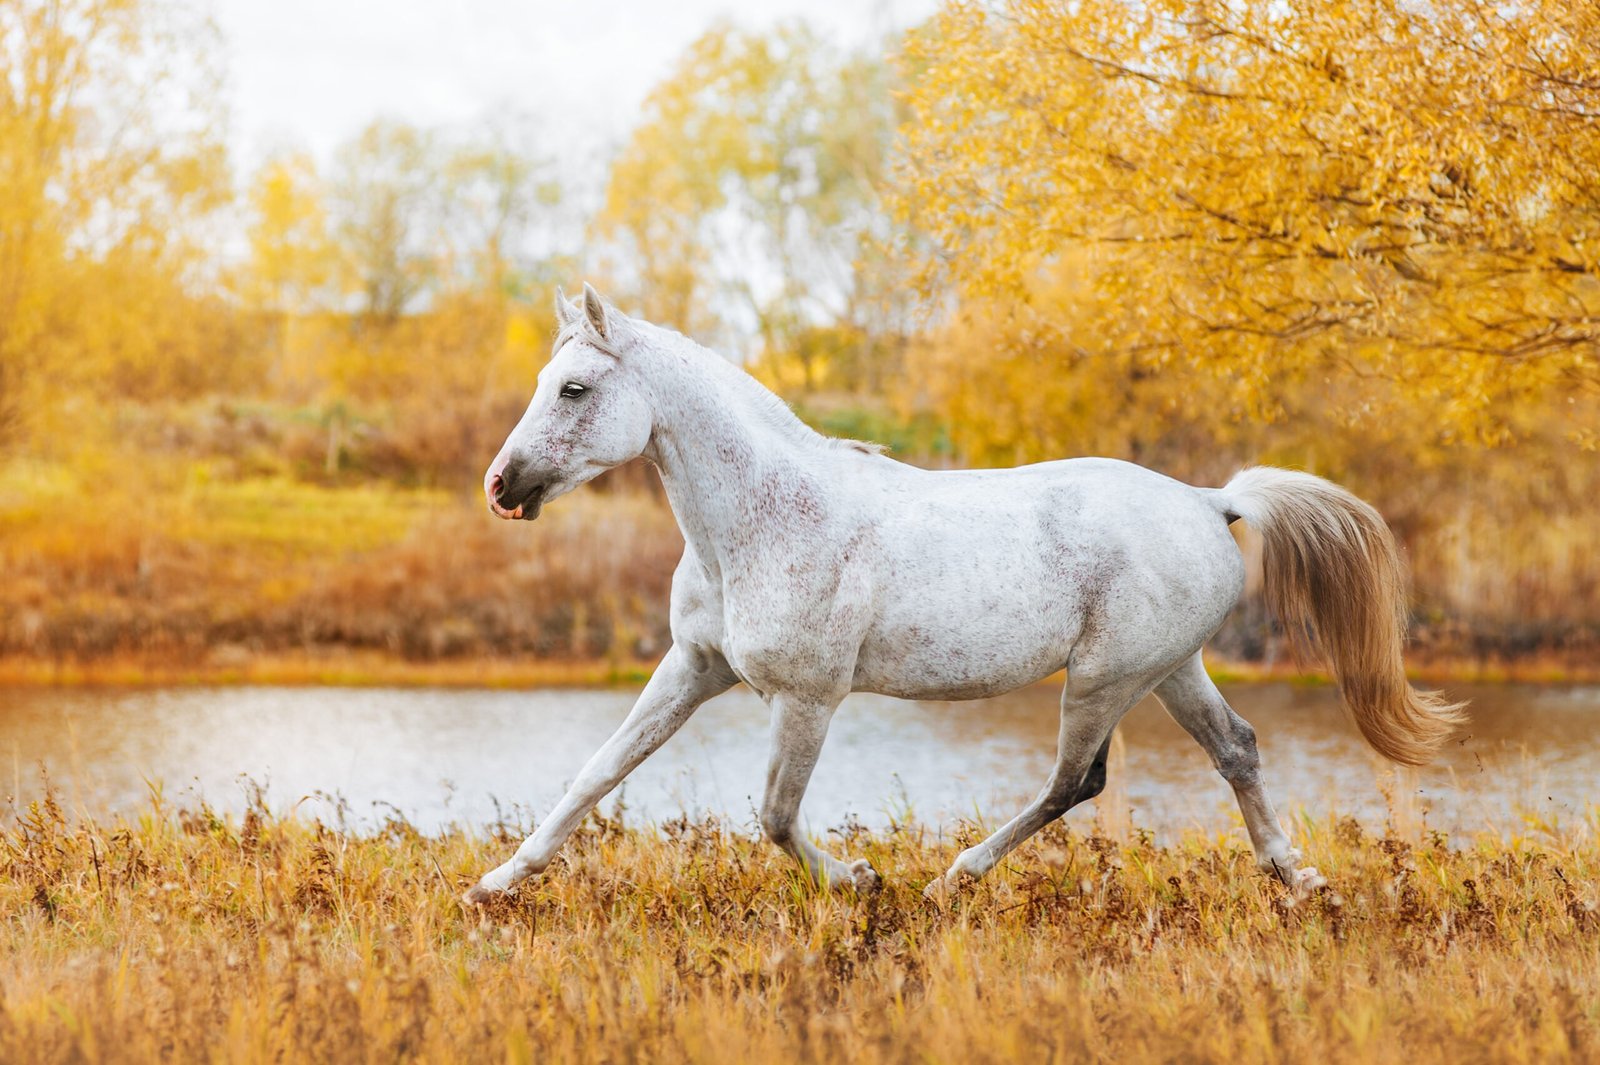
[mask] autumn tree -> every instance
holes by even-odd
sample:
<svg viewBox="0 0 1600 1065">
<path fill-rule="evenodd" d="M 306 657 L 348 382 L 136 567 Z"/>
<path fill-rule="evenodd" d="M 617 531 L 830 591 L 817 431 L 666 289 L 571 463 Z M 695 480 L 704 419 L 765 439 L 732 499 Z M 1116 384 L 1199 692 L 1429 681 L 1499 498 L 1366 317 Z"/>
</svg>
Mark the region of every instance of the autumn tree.
<svg viewBox="0 0 1600 1065">
<path fill-rule="evenodd" d="M 538 141 L 538 126 L 526 116 L 502 115 L 479 124 L 427 129 L 393 121 L 376 121 L 336 151 L 329 181 L 323 183 L 309 159 L 291 154 L 269 162 L 252 185 L 249 231 L 252 253 L 235 286 L 279 339 L 277 366 L 296 368 L 278 376 L 296 398 L 319 405 L 327 434 L 323 466 L 329 476 L 339 473 L 352 432 L 367 418 L 404 419 L 416 446 L 394 462 L 430 470 L 459 461 L 462 450 L 482 451 L 479 424 L 498 424 L 503 389 L 521 395 L 533 369 L 528 350 L 546 346 L 551 314 L 547 295 L 556 260 L 570 255 L 574 234 L 562 218 L 562 189 Z"/>
<path fill-rule="evenodd" d="M 873 55 L 841 53 L 801 24 L 790 24 L 762 34 L 721 26 L 697 39 L 646 103 L 644 118 L 612 167 L 596 232 L 617 245 L 619 267 L 644 315 L 694 332 L 755 335 L 756 354 L 774 353 L 798 359 L 807 386 L 815 384 L 819 359 L 836 341 L 836 326 L 855 326 L 870 294 L 854 268 L 865 236 L 884 235 L 878 188 L 886 169 L 896 114 L 887 66 Z"/>
<path fill-rule="evenodd" d="M 539 152 L 531 119 L 514 116 L 463 129 L 426 129 L 392 121 L 375 122 L 337 151 L 328 212 L 353 308 L 370 322 L 391 326 L 406 314 L 425 309 L 440 292 L 479 285 L 495 289 L 514 283 L 554 253 L 557 209 L 562 204 L 562 189 L 547 158 Z"/>
<path fill-rule="evenodd" d="M 204 276 L 201 223 L 227 196 L 227 173 L 220 143 L 214 31 L 186 6 L 155 0 L 0 0 L 0 429 L 18 427 L 23 408 L 42 416 L 65 387 L 118 385 L 142 393 L 185 386 L 204 369 L 195 347 L 216 317 L 184 309 Z"/>
<path fill-rule="evenodd" d="M 439 181 L 442 197 L 444 264 L 427 314 L 409 325 L 407 341 L 419 354 L 414 391 L 419 402 L 410 417 L 440 424 L 439 434 L 459 443 L 475 466 L 499 444 L 494 438 L 522 405 L 556 326 L 550 296 L 553 284 L 570 281 L 572 260 L 582 232 L 544 139 L 549 126 L 528 115 L 500 115 L 440 134 Z M 446 413 L 427 397 L 442 389 L 457 400 Z"/>
<path fill-rule="evenodd" d="M 897 207 L 933 244 L 919 264 L 928 289 L 1011 306 L 1036 335 L 1062 329 L 1070 317 L 1039 280 L 1073 270 L 1081 297 L 1109 312 L 1091 322 L 1072 319 L 1078 350 L 1132 359 L 1142 368 L 1208 367 L 1235 380 L 1251 414 L 1282 415 L 1287 382 L 1383 381 L 1396 404 L 1383 413 L 1427 419 L 1446 438 L 1509 439 L 1521 405 L 1559 393 L 1592 412 L 1600 401 L 1600 6 L 1566 0 L 1494 5 L 1467 0 L 1421 5 L 1399 0 L 1241 4 L 1201 0 L 1013 0 L 999 9 L 953 2 L 908 42 L 907 68 L 915 73 Z M 1595 422 L 1577 416 L 1570 434 L 1594 444 Z M 1359 389 L 1347 414 L 1378 416 Z"/>
<path fill-rule="evenodd" d="M 563 222 L 565 195 L 550 158 L 539 148 L 540 125 L 529 115 L 511 115 L 488 120 L 463 132 L 446 148 L 440 165 L 446 216 L 445 235 L 454 260 L 453 273 L 459 283 L 464 280 L 493 292 L 515 294 L 534 281 L 548 283 L 543 266 L 569 252 L 577 237 Z"/>
<path fill-rule="evenodd" d="M 248 191 L 250 259 L 241 279 L 240 293 L 248 304 L 274 314 L 305 314 L 318 308 L 326 299 L 334 265 L 324 193 L 314 160 L 301 152 L 270 159 L 256 175 Z"/>
<path fill-rule="evenodd" d="M 268 160 L 256 174 L 249 188 L 247 233 L 251 255 L 233 285 L 245 308 L 254 313 L 268 335 L 263 344 L 271 352 L 271 382 L 281 388 L 291 373 L 296 323 L 329 306 L 337 261 L 325 205 L 325 197 L 314 161 L 304 153 L 292 153 Z"/>
<path fill-rule="evenodd" d="M 435 137 L 427 131 L 397 121 L 377 120 L 337 151 L 330 203 L 347 286 L 357 301 L 356 309 L 370 324 L 392 326 L 428 288 L 439 267 L 440 206 Z"/>
</svg>

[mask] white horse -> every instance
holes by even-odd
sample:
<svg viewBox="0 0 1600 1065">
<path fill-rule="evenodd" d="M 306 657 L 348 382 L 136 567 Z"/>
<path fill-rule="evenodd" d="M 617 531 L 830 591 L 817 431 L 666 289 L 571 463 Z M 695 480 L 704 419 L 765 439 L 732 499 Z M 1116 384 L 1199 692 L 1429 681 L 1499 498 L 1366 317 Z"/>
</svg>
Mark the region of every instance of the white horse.
<svg viewBox="0 0 1600 1065">
<path fill-rule="evenodd" d="M 1205 750 L 1236 793 L 1260 868 L 1301 892 L 1323 882 L 1315 869 L 1302 867 L 1263 789 L 1253 729 L 1229 707 L 1203 668 L 1200 652 L 1242 593 L 1244 565 L 1228 525 L 1242 517 L 1264 537 L 1265 592 L 1282 621 L 1321 640 L 1355 721 L 1373 748 L 1399 763 L 1421 764 L 1460 719 L 1460 707 L 1408 686 L 1401 663 L 1404 611 L 1401 569 L 1390 533 L 1375 509 L 1324 479 L 1274 468 L 1247 468 L 1221 489 L 1196 488 L 1126 462 L 1083 458 L 1001 470 L 929 471 L 894 461 L 869 444 L 820 436 L 745 372 L 677 333 L 621 315 L 586 284 L 581 304 L 556 296 L 560 330 L 529 406 L 485 475 L 489 508 L 502 518 L 532 520 L 546 503 L 640 454 L 656 465 L 687 545 L 671 585 L 671 646 L 625 721 L 585 765 L 559 804 L 509 861 L 485 875 L 465 900 L 480 903 L 541 871 L 592 808 L 708 700 L 742 680 L 771 706 L 770 760 L 760 818 L 764 831 L 820 884 L 873 890 L 880 880 L 866 860 L 841 861 L 819 850 L 799 828 L 799 807 L 837 705 L 852 690 L 934 701 L 993 697 L 1066 670 L 1055 768 L 1031 804 L 988 839 L 962 852 L 931 892 L 983 874 L 1047 823 L 1101 791 L 1111 730 L 1130 708 L 1151 691 Z"/>
</svg>

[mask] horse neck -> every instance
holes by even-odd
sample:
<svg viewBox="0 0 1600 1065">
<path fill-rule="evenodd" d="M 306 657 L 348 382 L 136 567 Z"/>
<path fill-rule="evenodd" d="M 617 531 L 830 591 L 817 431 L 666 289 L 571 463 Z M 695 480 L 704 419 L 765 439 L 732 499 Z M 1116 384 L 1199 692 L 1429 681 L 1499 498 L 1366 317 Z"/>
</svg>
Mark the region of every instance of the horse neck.
<svg viewBox="0 0 1600 1065">
<path fill-rule="evenodd" d="M 656 421 L 646 456 L 656 463 L 680 529 L 702 563 L 717 572 L 752 543 L 752 526 L 765 511 L 754 503 L 770 494 L 772 484 L 802 477 L 809 450 L 782 427 L 771 424 L 735 379 L 700 361 L 715 354 L 684 360 L 670 355 L 660 359 L 656 383 Z"/>
</svg>

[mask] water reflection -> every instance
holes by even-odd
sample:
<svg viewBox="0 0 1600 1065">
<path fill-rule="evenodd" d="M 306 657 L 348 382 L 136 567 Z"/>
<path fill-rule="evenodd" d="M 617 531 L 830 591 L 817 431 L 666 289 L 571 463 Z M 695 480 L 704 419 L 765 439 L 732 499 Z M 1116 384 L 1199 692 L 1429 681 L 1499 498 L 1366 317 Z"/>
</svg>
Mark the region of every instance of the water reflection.
<svg viewBox="0 0 1600 1065">
<path fill-rule="evenodd" d="M 540 815 L 631 707 L 633 692 L 190 688 L 154 691 L 0 690 L 0 752 L 8 757 L 13 796 L 36 795 L 41 763 L 74 807 L 101 812 L 143 803 L 156 782 L 175 805 L 204 798 L 221 809 L 238 810 L 246 799 L 241 774 L 266 783 L 269 803 L 278 810 L 305 800 L 324 817 L 329 807 L 316 793 L 341 795 L 358 820 L 372 821 L 391 803 L 421 827 L 492 821 L 499 803 Z M 1473 700 L 1472 728 L 1434 768 L 1398 775 L 1369 752 L 1341 713 L 1333 690 L 1276 684 L 1233 686 L 1227 697 L 1258 729 L 1268 785 L 1285 815 L 1340 810 L 1380 827 L 1391 802 L 1417 821 L 1450 833 L 1522 830 L 1525 818 L 1565 825 L 1588 817 L 1600 758 L 1600 688 L 1490 687 L 1455 691 Z M 875 825 L 909 814 L 934 825 L 976 815 L 1002 821 L 1043 782 L 1053 760 L 1057 693 L 1040 687 L 979 703 L 911 703 L 855 695 L 840 709 L 804 808 L 813 830 L 854 817 Z M 652 819 L 710 811 L 753 826 L 767 755 L 766 708 L 753 694 L 740 688 L 710 703 L 627 783 L 624 796 L 630 817 Z M 1113 759 L 1110 800 L 1162 836 L 1193 826 L 1221 829 L 1236 823 L 1232 796 L 1197 746 L 1149 700 L 1123 723 L 1124 757 Z M 1071 815 L 1078 822 L 1094 818 L 1090 808 Z"/>
</svg>

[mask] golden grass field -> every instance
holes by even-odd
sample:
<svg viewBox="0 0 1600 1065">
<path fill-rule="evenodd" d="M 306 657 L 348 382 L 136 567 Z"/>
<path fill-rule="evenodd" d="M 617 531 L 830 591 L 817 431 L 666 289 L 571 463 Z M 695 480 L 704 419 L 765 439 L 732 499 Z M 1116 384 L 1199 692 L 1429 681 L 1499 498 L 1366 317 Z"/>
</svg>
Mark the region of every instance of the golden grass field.
<svg viewBox="0 0 1600 1065">
<path fill-rule="evenodd" d="M 912 827 L 834 834 L 828 846 L 871 858 L 888 883 L 879 897 L 828 896 L 803 883 L 776 849 L 718 823 L 679 823 L 642 831 L 594 816 L 544 878 L 484 912 L 463 910 L 459 891 L 512 844 L 508 831 L 423 836 L 402 821 L 361 832 L 253 811 L 240 820 L 152 805 L 127 821 L 72 819 L 48 796 L 18 809 L 0 847 L 0 1062 L 772 1061 L 1374 1061 L 1435 1062 L 1593 1060 L 1600 1055 L 1600 813 L 1560 831 L 1531 825 L 1525 838 L 1454 841 L 1376 836 L 1347 819 L 1297 824 L 1294 834 L 1331 886 L 1299 904 L 1257 872 L 1241 837 L 1189 835 L 1165 847 L 1136 832 L 1127 843 L 1053 826 L 987 881 L 939 905 L 919 894 L 978 827 L 938 835 Z"/>
</svg>

